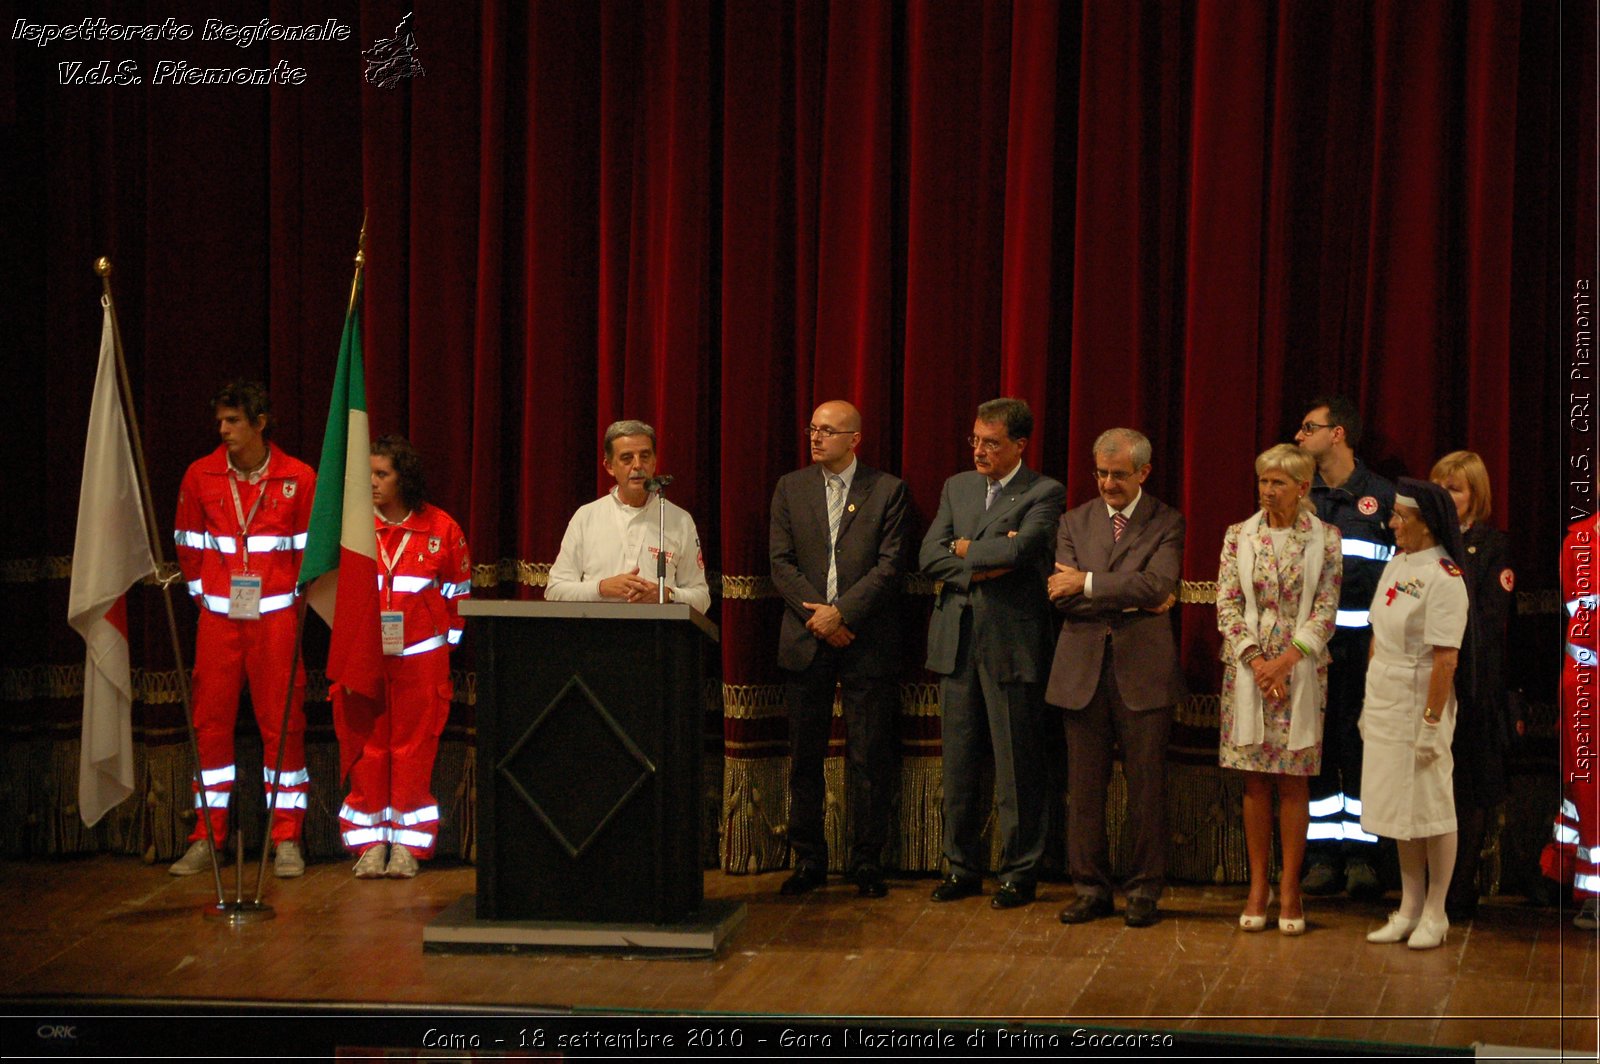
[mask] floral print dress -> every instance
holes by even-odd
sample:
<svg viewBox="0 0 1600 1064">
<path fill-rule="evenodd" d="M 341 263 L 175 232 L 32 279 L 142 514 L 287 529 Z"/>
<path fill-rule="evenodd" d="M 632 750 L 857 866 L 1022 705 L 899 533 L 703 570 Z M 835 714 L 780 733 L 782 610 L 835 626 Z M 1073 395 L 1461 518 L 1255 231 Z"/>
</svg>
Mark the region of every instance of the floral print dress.
<svg viewBox="0 0 1600 1064">
<path fill-rule="evenodd" d="M 1256 683 L 1250 668 L 1239 669 L 1239 656 L 1254 644 L 1270 659 L 1285 652 L 1294 638 L 1306 572 L 1306 553 L 1310 544 L 1313 514 L 1302 510 L 1287 534 L 1274 535 L 1263 515 L 1253 539 L 1253 572 L 1249 575 L 1257 608 L 1256 630 L 1252 631 L 1246 619 L 1246 604 L 1239 568 L 1239 542 L 1247 521 L 1228 527 L 1221 555 L 1217 597 L 1218 626 L 1223 638 L 1221 655 L 1225 668 L 1221 697 L 1219 763 L 1224 767 L 1264 773 L 1310 776 L 1319 772 L 1322 746 L 1320 739 L 1312 746 L 1289 750 L 1291 703 L 1288 693 L 1275 699 L 1264 694 L 1262 742 L 1244 747 L 1231 744 L 1237 683 Z M 1323 559 L 1308 626 L 1317 651 L 1318 705 L 1326 704 L 1328 655 L 1326 644 L 1333 634 L 1342 578 L 1342 544 L 1337 528 L 1323 523 Z"/>
</svg>

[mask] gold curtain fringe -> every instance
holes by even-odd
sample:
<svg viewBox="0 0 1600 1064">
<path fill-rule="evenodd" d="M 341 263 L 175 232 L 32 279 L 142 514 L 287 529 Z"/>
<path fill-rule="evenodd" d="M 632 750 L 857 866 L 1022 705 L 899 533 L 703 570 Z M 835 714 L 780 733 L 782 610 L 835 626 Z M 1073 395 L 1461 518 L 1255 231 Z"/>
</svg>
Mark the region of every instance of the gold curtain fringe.
<svg viewBox="0 0 1600 1064">
<path fill-rule="evenodd" d="M 533 587 L 546 587 L 551 563 L 538 563 L 506 558 L 496 562 L 473 565 L 472 586 L 482 588 L 495 587 L 504 583 L 513 583 Z"/>
<path fill-rule="evenodd" d="M 1185 700 L 1177 705 L 1175 712 L 1175 722 L 1189 727 L 1208 727 L 1215 728 L 1220 726 L 1220 694 L 1190 694 Z"/>
<path fill-rule="evenodd" d="M 0 584 L 19 584 L 71 578 L 72 555 L 48 557 L 8 559 L 0 560 Z"/>
<path fill-rule="evenodd" d="M 84 664 L 70 665 L 40 665 L 0 670 L 0 702 L 22 702 L 36 700 L 65 700 L 82 698 L 84 685 Z M 182 703 L 177 670 L 152 670 L 135 668 L 130 671 L 134 702 L 150 705 Z M 470 706 L 476 703 L 477 680 L 475 672 L 452 669 L 451 676 L 454 688 L 453 702 Z M 324 702 L 329 700 L 329 683 L 323 670 L 306 670 L 307 680 L 306 699 L 313 702 Z"/>
<path fill-rule="evenodd" d="M 0 702 L 78 699 L 83 695 L 83 664 L 69 665 L 40 665 L 0 670 Z M 707 682 L 706 709 L 713 712 L 719 708 L 728 719 L 761 719 L 784 714 L 782 684 L 735 685 L 719 683 L 713 679 Z M 176 671 L 133 669 L 134 702 L 149 705 L 180 703 Z M 1220 695 L 1213 693 L 1192 694 L 1176 708 L 1175 722 L 1192 728 L 1220 727 Z M 900 711 L 909 717 L 939 716 L 941 712 L 938 683 L 901 683 Z M 1554 736 L 1557 715 L 1554 703 L 1530 701 L 1529 734 L 1535 738 Z M 478 678 L 475 671 L 451 670 L 454 704 L 476 706 Z M 329 698 L 327 676 L 320 670 L 307 670 L 307 701 L 326 702 Z"/>
<path fill-rule="evenodd" d="M 894 864 L 903 871 L 940 872 L 942 865 L 942 765 L 940 757 L 903 757 L 900 768 L 901 781 L 898 820 L 898 858 Z"/>
<path fill-rule="evenodd" d="M 0 670 L 0 701 L 26 701 L 41 698 L 61 698 L 82 697 L 84 664 L 73 665 L 38 665 Z"/>
<path fill-rule="evenodd" d="M 509 583 L 532 587 L 546 587 L 552 563 L 508 558 L 472 566 L 472 586 L 487 589 Z M 0 584 L 23 584 L 71 578 L 72 555 L 30 558 L 0 559 Z M 732 600 L 758 600 L 780 597 L 769 576 L 722 574 L 708 570 L 708 581 L 715 596 Z M 1561 614 L 1563 602 L 1559 588 L 1545 589 L 1518 591 L 1515 596 L 1515 613 L 1520 616 Z M 1216 581 L 1181 581 L 1178 598 L 1180 603 L 1215 605 L 1217 589 Z M 904 576 L 904 593 L 913 596 L 935 596 L 941 583 L 924 573 L 914 571 Z M 152 587 L 181 575 L 176 562 L 166 562 L 157 574 L 145 577 L 140 583 Z"/>
<path fill-rule="evenodd" d="M 901 713 L 910 716 L 940 716 L 941 710 L 939 683 L 901 683 Z"/>
<path fill-rule="evenodd" d="M 721 590 L 720 597 L 727 600 L 759 600 L 779 597 L 778 591 L 769 576 L 748 576 L 722 575 L 721 580 Z"/>
<path fill-rule="evenodd" d="M 756 873 L 785 867 L 788 860 L 787 826 L 788 808 L 788 758 L 776 757 L 757 760 L 728 759 L 724 761 L 720 827 L 720 856 L 722 869 L 735 874 Z"/>
<path fill-rule="evenodd" d="M 738 685 L 722 684 L 721 689 L 722 714 L 728 719 L 757 719 L 780 715 L 784 712 L 783 699 L 783 688 L 780 684 Z"/>
<path fill-rule="evenodd" d="M 725 759 L 722 755 L 706 752 L 702 758 L 700 786 L 700 860 L 702 869 L 716 869 L 721 867 L 721 834 L 720 827 L 722 820 Z"/>
</svg>

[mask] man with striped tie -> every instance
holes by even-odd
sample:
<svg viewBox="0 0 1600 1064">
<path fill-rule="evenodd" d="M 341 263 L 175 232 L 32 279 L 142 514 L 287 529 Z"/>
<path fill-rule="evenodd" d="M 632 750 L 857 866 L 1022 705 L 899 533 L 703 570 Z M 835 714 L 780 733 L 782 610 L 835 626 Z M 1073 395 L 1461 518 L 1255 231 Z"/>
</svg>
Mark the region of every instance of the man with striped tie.
<svg viewBox="0 0 1600 1064">
<path fill-rule="evenodd" d="M 1059 915 L 1062 923 L 1083 923 L 1112 914 L 1116 884 L 1112 873 L 1104 812 L 1115 743 L 1121 748 L 1133 840 L 1128 877 L 1120 884 L 1127 894 L 1125 924 L 1142 928 L 1157 922 L 1157 903 L 1165 887 L 1165 802 L 1166 754 L 1174 707 L 1186 694 L 1170 615 L 1180 580 L 1186 522 L 1180 513 L 1141 489 L 1151 469 L 1151 443 L 1142 433 L 1123 427 L 1102 432 L 1092 447 L 1098 496 L 1064 514 L 1058 527 L 1055 570 L 1048 580 L 1048 595 L 1064 618 L 1045 695 L 1047 703 L 1064 708 L 1068 751 L 1068 859 L 1078 898 Z"/>
<path fill-rule="evenodd" d="M 898 781 L 896 721 L 905 540 L 908 521 L 907 491 L 901 479 L 861 464 L 854 453 L 861 440 L 861 415 L 851 403 L 835 400 L 819 405 L 805 431 L 813 464 L 780 478 L 772 498 L 769 546 L 772 580 L 785 602 L 779 645 L 791 749 L 789 840 L 794 856 L 794 872 L 780 887 L 784 895 L 804 894 L 824 884 L 829 861 L 824 828 L 824 763 L 830 736 L 835 691 L 839 694 L 847 735 L 847 791 L 852 829 L 848 870 L 860 896 L 878 898 L 888 893 L 880 866 Z"/>
</svg>

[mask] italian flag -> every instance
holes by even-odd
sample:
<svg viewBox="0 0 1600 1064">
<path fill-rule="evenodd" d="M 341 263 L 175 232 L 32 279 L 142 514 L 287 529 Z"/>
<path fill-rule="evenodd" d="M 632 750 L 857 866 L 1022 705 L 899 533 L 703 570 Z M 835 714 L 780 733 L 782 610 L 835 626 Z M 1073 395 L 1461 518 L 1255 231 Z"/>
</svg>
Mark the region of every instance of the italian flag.
<svg viewBox="0 0 1600 1064">
<path fill-rule="evenodd" d="M 102 338 L 89 420 L 68 605 L 68 622 L 86 641 L 78 800 L 82 822 L 91 827 L 134 791 L 134 760 L 131 735 L 132 688 L 125 594 L 133 583 L 155 570 L 127 427 L 119 397 L 111 310 L 104 310 Z"/>
<path fill-rule="evenodd" d="M 374 699 L 378 694 L 382 660 L 377 579 L 378 567 L 370 481 L 370 436 L 367 416 L 360 326 L 362 281 L 357 273 L 343 331 L 317 479 L 317 486 L 299 581 L 307 587 L 308 602 L 332 629 L 327 669 L 329 681 Z"/>
</svg>

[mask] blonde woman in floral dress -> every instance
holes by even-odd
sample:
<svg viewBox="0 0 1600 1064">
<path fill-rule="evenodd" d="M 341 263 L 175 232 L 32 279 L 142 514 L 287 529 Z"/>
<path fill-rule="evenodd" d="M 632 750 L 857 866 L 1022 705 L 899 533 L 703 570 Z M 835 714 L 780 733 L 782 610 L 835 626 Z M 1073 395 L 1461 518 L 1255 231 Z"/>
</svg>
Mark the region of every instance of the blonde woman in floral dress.
<svg viewBox="0 0 1600 1064">
<path fill-rule="evenodd" d="M 1262 453 L 1255 461 L 1260 512 L 1226 531 L 1218 579 L 1217 612 L 1225 669 L 1221 700 L 1219 764 L 1245 773 L 1244 818 L 1250 877 L 1249 897 L 1238 924 L 1246 931 L 1265 930 L 1271 891 L 1267 877 L 1272 854 L 1273 790 L 1277 791 L 1282 855 L 1280 932 L 1298 936 L 1305 928 L 1300 882 L 1309 816 L 1309 780 L 1321 768 L 1322 714 L 1327 692 L 1328 640 L 1333 633 L 1342 577 L 1342 552 L 1339 531 L 1316 517 L 1308 498 L 1316 460 L 1295 444 L 1279 444 Z"/>
</svg>

